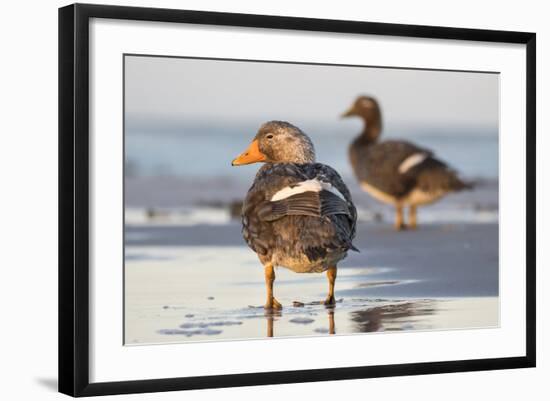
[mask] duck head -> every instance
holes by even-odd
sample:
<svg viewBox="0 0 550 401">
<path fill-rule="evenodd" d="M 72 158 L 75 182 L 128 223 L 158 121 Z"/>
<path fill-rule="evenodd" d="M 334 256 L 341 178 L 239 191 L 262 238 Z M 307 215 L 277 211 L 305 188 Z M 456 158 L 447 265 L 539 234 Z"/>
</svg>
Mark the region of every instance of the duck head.
<svg viewBox="0 0 550 401">
<path fill-rule="evenodd" d="M 348 110 L 340 116 L 344 118 L 355 116 L 363 119 L 365 127 L 363 133 L 369 140 L 376 140 L 381 133 L 382 125 L 380 108 L 377 101 L 373 97 L 365 96 L 359 96 Z"/>
<path fill-rule="evenodd" d="M 315 162 L 315 153 L 313 145 L 309 137 L 297 127 L 287 122 L 281 121 L 270 121 L 262 125 L 248 148 L 231 162 L 233 166 L 244 165 L 259 162 L 276 163 L 295 163 L 302 164 Z"/>
<path fill-rule="evenodd" d="M 342 114 L 341 117 L 345 118 L 353 116 L 361 117 L 365 119 L 370 120 L 380 116 L 380 110 L 379 106 L 377 102 L 373 97 L 365 96 L 359 96 L 347 111 Z"/>
</svg>

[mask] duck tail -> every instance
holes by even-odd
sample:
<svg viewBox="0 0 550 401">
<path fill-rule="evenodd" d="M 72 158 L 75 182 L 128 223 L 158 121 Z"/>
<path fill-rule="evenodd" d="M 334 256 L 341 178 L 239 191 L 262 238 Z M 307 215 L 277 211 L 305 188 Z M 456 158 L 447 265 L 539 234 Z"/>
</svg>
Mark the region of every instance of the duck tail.
<svg viewBox="0 0 550 401">
<path fill-rule="evenodd" d="M 428 158 L 422 165 L 422 169 L 418 172 L 417 181 L 420 187 L 424 190 L 429 192 L 442 190 L 445 191 L 453 191 L 470 190 L 474 188 L 474 182 L 467 182 L 462 180 L 454 170 L 448 167 L 445 163 L 433 158 Z"/>
<path fill-rule="evenodd" d="M 360 250 L 357 248 L 352 244 L 350 244 L 350 249 L 356 252 L 360 253 Z"/>
</svg>

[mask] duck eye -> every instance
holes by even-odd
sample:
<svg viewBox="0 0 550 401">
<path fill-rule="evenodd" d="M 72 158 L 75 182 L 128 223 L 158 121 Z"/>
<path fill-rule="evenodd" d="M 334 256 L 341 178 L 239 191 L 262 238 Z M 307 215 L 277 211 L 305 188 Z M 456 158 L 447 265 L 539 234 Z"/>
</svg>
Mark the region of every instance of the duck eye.
<svg viewBox="0 0 550 401">
<path fill-rule="evenodd" d="M 266 137 L 268 139 L 273 139 L 274 135 L 272 134 L 267 134 Z"/>
</svg>

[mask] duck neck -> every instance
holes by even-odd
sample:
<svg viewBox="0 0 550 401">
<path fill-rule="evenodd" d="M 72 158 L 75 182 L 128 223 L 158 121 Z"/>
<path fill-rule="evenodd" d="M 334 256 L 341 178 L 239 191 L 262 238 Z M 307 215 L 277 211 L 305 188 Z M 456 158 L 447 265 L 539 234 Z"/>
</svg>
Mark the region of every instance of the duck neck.
<svg viewBox="0 0 550 401">
<path fill-rule="evenodd" d="M 358 141 L 364 144 L 372 144 L 376 143 L 381 133 L 382 129 L 382 123 L 379 116 L 376 118 L 371 118 L 363 117 L 364 126 L 362 131 L 357 138 L 357 142 Z"/>
</svg>

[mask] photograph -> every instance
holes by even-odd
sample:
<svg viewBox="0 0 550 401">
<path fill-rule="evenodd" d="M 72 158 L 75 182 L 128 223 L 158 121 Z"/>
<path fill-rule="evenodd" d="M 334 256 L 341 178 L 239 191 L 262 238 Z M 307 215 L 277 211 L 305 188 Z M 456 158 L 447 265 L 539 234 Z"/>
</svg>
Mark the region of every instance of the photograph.
<svg viewBox="0 0 550 401">
<path fill-rule="evenodd" d="M 318 336 L 379 335 L 395 332 L 499 328 L 500 322 L 499 273 L 499 150 L 500 74 L 495 72 L 400 68 L 371 65 L 348 65 L 133 54 L 123 55 L 124 189 L 123 343 L 127 346 L 154 344 Z"/>
</svg>

